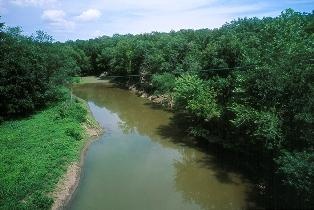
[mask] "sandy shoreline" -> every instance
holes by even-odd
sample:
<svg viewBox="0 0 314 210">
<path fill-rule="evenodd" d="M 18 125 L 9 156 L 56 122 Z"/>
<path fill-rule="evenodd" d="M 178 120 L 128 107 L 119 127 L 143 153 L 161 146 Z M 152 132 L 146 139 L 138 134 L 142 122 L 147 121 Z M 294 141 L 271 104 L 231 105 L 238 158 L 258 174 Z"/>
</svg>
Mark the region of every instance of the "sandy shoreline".
<svg viewBox="0 0 314 210">
<path fill-rule="evenodd" d="M 88 112 L 87 121 L 82 125 L 87 135 L 85 138 L 85 143 L 83 147 L 80 152 L 80 157 L 79 162 L 74 162 L 68 166 L 67 171 L 59 181 L 51 195 L 54 201 L 54 202 L 51 208 L 53 210 L 59 210 L 64 209 L 71 199 L 78 185 L 80 180 L 81 170 L 84 163 L 85 155 L 91 143 L 99 137 L 103 132 L 103 128 L 95 121 L 89 108 L 87 106 Z M 85 100 L 83 103 L 86 104 Z"/>
</svg>

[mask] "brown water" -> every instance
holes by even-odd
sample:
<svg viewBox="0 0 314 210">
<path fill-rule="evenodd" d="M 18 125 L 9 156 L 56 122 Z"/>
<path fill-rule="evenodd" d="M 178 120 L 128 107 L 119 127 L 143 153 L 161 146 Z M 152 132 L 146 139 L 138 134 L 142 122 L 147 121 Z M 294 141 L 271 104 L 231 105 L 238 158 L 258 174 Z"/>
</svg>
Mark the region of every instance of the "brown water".
<svg viewBox="0 0 314 210">
<path fill-rule="evenodd" d="M 73 199 L 67 209 L 82 210 L 158 210 L 235 209 L 245 209 L 247 205 L 247 199 L 250 185 L 243 179 L 241 175 L 227 170 L 217 156 L 203 152 L 199 149 L 193 148 L 179 142 L 194 141 L 188 138 L 178 129 L 170 125 L 172 113 L 157 108 L 151 105 L 149 101 L 136 96 L 128 91 L 114 87 L 108 84 L 85 84 L 74 87 L 74 92 L 77 96 L 87 100 L 94 117 L 105 129 L 105 133 L 91 145 L 86 155 L 80 183 Z"/>
</svg>

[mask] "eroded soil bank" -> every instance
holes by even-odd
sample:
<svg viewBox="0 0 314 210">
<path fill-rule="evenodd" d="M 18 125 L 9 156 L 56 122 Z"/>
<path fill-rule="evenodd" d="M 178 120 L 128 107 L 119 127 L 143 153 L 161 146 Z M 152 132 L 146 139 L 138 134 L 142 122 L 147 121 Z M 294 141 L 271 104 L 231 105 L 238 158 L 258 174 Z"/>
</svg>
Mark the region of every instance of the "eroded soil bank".
<svg viewBox="0 0 314 210">
<path fill-rule="evenodd" d="M 87 116 L 87 120 L 82 126 L 85 132 L 85 143 L 82 149 L 81 149 L 79 161 L 71 163 L 68 167 L 66 172 L 62 178 L 59 181 L 55 189 L 52 193 L 52 195 L 54 202 L 51 209 L 56 210 L 64 209 L 65 207 L 71 199 L 80 181 L 81 169 L 84 163 L 84 158 L 90 144 L 100 136 L 103 132 L 103 128 L 95 121 L 89 108 L 85 101 L 81 99 L 77 98 L 76 99 L 81 101 L 85 106 L 88 111 Z"/>
<path fill-rule="evenodd" d="M 90 146 L 85 157 L 85 162 L 82 168 L 82 175 L 78 188 L 66 209 L 80 210 L 87 209 L 134 209 L 138 210 L 145 209 L 167 209 L 172 210 L 181 209 L 245 209 L 255 206 L 250 197 L 251 185 L 244 175 L 240 173 L 232 167 L 237 160 L 224 161 L 220 153 L 205 151 L 193 144 L 194 140 L 184 134 L 173 120 L 173 113 L 156 107 L 151 101 L 137 96 L 126 89 L 122 89 L 108 83 L 78 85 L 73 89 L 75 94 L 87 101 L 95 118 L 106 131 L 99 139 Z"/>
</svg>

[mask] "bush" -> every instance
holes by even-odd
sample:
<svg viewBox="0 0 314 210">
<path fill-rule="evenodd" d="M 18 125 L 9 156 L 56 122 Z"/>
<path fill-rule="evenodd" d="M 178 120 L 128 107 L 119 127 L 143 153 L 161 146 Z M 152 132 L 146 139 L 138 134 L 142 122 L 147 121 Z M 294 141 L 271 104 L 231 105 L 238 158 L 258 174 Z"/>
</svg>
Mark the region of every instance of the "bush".
<svg viewBox="0 0 314 210">
<path fill-rule="evenodd" d="M 175 83 L 174 93 L 175 97 L 175 102 L 176 106 L 180 109 L 184 109 L 197 117 L 209 120 L 210 119 L 217 118 L 221 115 L 221 111 L 217 103 L 216 98 L 216 94 L 213 90 L 206 86 L 206 83 L 194 75 L 186 74 L 176 80 Z"/>
<path fill-rule="evenodd" d="M 176 107 L 183 109 L 186 109 L 190 100 L 191 100 L 200 92 L 204 85 L 203 81 L 200 79 L 195 75 L 185 74 L 175 80 L 174 96 L 175 102 Z"/>
<path fill-rule="evenodd" d="M 80 152 L 85 142 L 81 140 L 83 136 L 84 129 L 81 125 L 81 119 L 74 115 L 81 112 L 81 108 L 77 104 L 71 103 L 74 105 L 65 109 L 64 104 L 60 103 L 50 107 L 31 116 L 25 119 L 7 121 L 0 125 L 0 158 L 1 162 L 0 167 L 0 209 L 50 209 L 52 202 L 51 193 L 54 189 L 58 181 L 62 176 L 69 163 L 78 161 Z M 60 110 L 64 110 L 65 114 L 63 118 L 60 117 Z M 70 113 L 66 113 L 68 109 Z"/>
<path fill-rule="evenodd" d="M 165 73 L 161 74 L 154 74 L 152 78 L 152 84 L 154 88 L 155 88 L 157 93 L 161 93 L 162 94 L 172 92 L 175 86 L 175 77 L 173 74 L 169 73 Z"/>
<path fill-rule="evenodd" d="M 72 57 L 74 51 L 69 47 L 61 47 L 52 43 L 48 35 L 44 36 L 42 32 L 38 32 L 38 37 L 30 37 L 22 36 L 20 28 L 13 28 L 6 31 L 1 39 L 0 58 L 0 117 L 5 118 L 15 117 L 29 114 L 42 107 L 53 102 L 60 100 L 65 92 L 63 90 L 64 86 L 70 82 L 71 78 L 78 69 L 76 62 Z"/>
<path fill-rule="evenodd" d="M 314 154 L 313 150 L 306 152 L 283 152 L 279 158 L 276 161 L 278 165 L 278 170 L 277 172 L 286 188 L 285 193 L 289 195 L 285 197 L 294 200 L 294 208 L 302 208 L 313 209 L 314 207 Z M 294 196 L 297 195 L 297 197 Z"/>
<path fill-rule="evenodd" d="M 258 111 L 250 107 L 245 106 L 237 104 L 233 104 L 230 109 L 235 115 L 231 122 L 237 129 L 241 129 L 245 131 L 251 138 L 250 138 L 253 142 L 257 140 L 263 144 L 265 148 L 270 149 L 279 149 L 282 139 L 281 129 L 280 125 L 280 121 L 274 112 L 264 111 Z"/>
<path fill-rule="evenodd" d="M 71 137 L 75 140 L 78 141 L 82 139 L 83 137 L 83 133 L 81 131 L 80 125 L 79 127 L 76 123 L 71 123 L 69 122 L 67 127 L 66 130 L 66 134 Z"/>
<path fill-rule="evenodd" d="M 81 103 L 75 101 L 69 102 L 71 101 L 66 101 L 68 102 L 61 103 L 58 109 L 58 114 L 57 118 L 65 119 L 70 117 L 76 120 L 81 123 L 86 121 L 86 117 L 87 111 L 83 106 Z"/>
</svg>

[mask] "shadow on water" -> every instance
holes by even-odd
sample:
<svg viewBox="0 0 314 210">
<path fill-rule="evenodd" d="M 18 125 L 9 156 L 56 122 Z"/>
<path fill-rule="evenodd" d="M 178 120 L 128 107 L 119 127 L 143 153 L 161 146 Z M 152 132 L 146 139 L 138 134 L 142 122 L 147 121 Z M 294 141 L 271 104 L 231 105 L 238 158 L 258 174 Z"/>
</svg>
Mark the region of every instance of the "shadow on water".
<svg viewBox="0 0 314 210">
<path fill-rule="evenodd" d="M 180 158 L 172 163 L 174 170 L 173 183 L 175 190 L 181 193 L 187 203 L 195 203 L 203 207 L 201 209 L 243 209 L 256 209 L 256 192 L 254 188 L 250 183 L 254 182 L 254 177 L 242 166 L 248 163 L 237 154 L 229 152 L 215 144 L 211 144 L 204 140 L 196 139 L 187 135 L 186 130 L 188 129 L 190 120 L 187 116 L 180 114 L 174 114 L 169 111 L 165 111 L 163 107 L 152 103 L 135 95 L 124 89 L 118 88 L 114 85 L 98 84 L 79 85 L 75 90 L 75 94 L 88 101 L 91 101 L 100 107 L 105 107 L 113 113 L 118 116 L 121 122 L 118 125 L 121 131 L 126 134 L 137 133 L 143 136 L 149 137 L 154 143 L 157 143 L 168 151 L 173 151 L 169 154 L 180 154 Z M 163 164 L 160 170 L 166 170 Z M 153 153 L 149 149 L 149 154 Z M 163 186 L 163 182 L 158 185 Z M 165 171 L 160 175 L 165 174 Z"/>
<path fill-rule="evenodd" d="M 259 178 L 258 167 L 254 167 L 254 159 L 247 160 L 248 157 L 224 148 L 220 145 L 209 142 L 205 140 L 187 135 L 187 131 L 190 126 L 191 119 L 183 113 L 175 113 L 171 119 L 169 125 L 163 125 L 158 128 L 158 134 L 164 138 L 169 140 L 176 144 L 186 147 L 195 149 L 206 155 L 204 156 L 196 162 L 204 167 L 208 168 L 214 172 L 214 175 L 219 182 L 225 184 L 239 185 L 239 179 L 234 179 L 235 175 L 245 182 L 251 183 L 249 189 L 246 193 L 246 205 L 245 209 L 267 209 L 265 202 L 265 198 L 261 196 L 256 184 Z M 162 107 L 147 103 L 147 105 L 155 109 L 162 109 Z M 184 160 L 182 164 L 188 165 L 189 160 Z M 186 190 L 184 191 L 189 193 L 192 191 Z M 214 136 L 210 138 L 219 138 Z M 194 196 L 189 195 L 190 198 Z"/>
<path fill-rule="evenodd" d="M 159 104 L 150 102 L 147 102 L 144 104 L 152 109 L 156 110 L 160 110 L 170 112 L 172 111 L 166 109 L 166 108 Z"/>
</svg>

